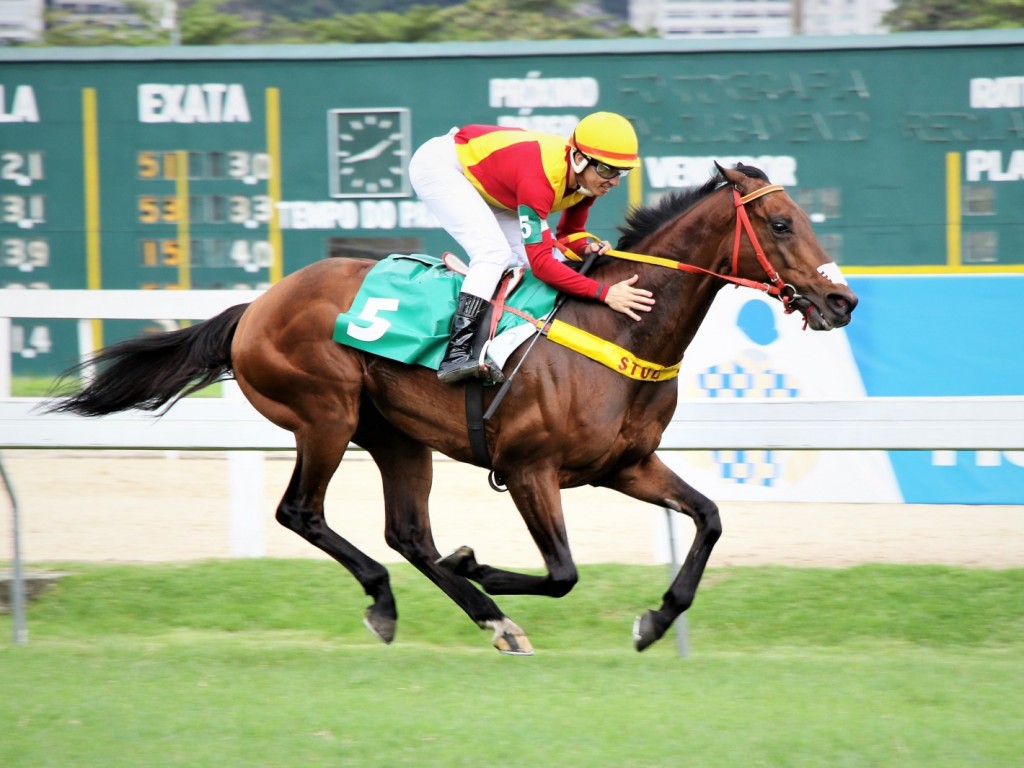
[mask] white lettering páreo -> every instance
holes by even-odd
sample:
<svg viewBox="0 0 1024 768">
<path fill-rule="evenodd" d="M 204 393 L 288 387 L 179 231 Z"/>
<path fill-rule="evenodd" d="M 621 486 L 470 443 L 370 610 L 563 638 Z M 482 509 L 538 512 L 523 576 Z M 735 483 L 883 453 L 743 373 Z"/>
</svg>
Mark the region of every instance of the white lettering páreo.
<svg viewBox="0 0 1024 768">
<path fill-rule="evenodd" d="M 138 116 L 141 123 L 251 123 L 251 117 L 244 87 L 239 84 L 208 83 L 202 84 L 160 84 L 151 83 L 138 85 Z"/>
<path fill-rule="evenodd" d="M 1024 104 L 1024 76 L 1014 76 L 1010 77 L 986 78 L 971 78 L 969 85 L 969 93 L 970 107 L 976 109 L 1021 108 Z"/>
<path fill-rule="evenodd" d="M 671 156 L 669 157 L 644 157 L 644 167 L 647 179 L 653 188 L 673 188 L 691 186 L 702 184 L 715 172 L 715 162 L 727 167 L 740 163 L 757 167 L 763 171 L 773 183 L 789 186 L 797 186 L 797 162 L 793 156 L 733 156 L 713 157 Z"/>
<path fill-rule="evenodd" d="M 987 181 L 995 182 L 1024 180 L 1024 150 L 1014 150 L 1004 162 L 1003 152 L 999 150 L 970 150 L 966 152 L 965 175 L 966 180 L 970 182 Z"/>
<path fill-rule="evenodd" d="M 440 224 L 422 201 L 414 200 L 396 202 L 392 200 L 363 200 L 358 202 L 352 201 L 283 201 L 276 203 L 281 229 L 311 230 L 352 229 L 369 229 L 390 230 L 398 228 L 439 228 Z"/>
<path fill-rule="evenodd" d="M 526 78 L 492 78 L 489 82 L 489 106 L 493 108 L 510 108 L 527 109 L 551 107 L 592 107 L 597 104 L 599 96 L 599 86 L 597 80 L 591 77 L 565 78 L 542 78 L 537 71 L 529 73 Z"/>
<path fill-rule="evenodd" d="M 0 84 L 0 123 L 14 123 L 18 122 L 31 123 L 39 123 L 40 119 L 33 86 L 21 85 L 14 87 L 9 106 L 6 96 L 4 86 Z"/>
<path fill-rule="evenodd" d="M 496 124 L 503 127 L 514 127 L 526 130 L 565 136 L 570 135 L 581 118 L 575 114 L 560 114 L 556 115 L 544 114 L 533 114 L 529 115 L 504 115 L 497 117 Z"/>
</svg>

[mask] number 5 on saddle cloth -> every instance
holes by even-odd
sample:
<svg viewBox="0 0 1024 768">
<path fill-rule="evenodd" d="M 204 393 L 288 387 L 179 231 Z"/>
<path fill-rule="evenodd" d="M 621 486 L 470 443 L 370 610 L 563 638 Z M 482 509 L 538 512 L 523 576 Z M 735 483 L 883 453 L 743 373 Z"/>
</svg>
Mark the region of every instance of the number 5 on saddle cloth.
<svg viewBox="0 0 1024 768">
<path fill-rule="evenodd" d="M 427 255 L 396 255 L 381 260 L 368 273 L 349 311 L 338 316 L 332 338 L 336 342 L 401 362 L 420 365 L 437 370 L 443 358 L 463 276 L 449 268 L 442 259 Z M 505 304 L 533 317 L 542 318 L 552 310 L 558 292 L 526 271 L 521 282 L 506 300 Z M 513 313 L 504 311 L 498 319 L 494 341 L 488 346 L 488 356 L 499 368 L 517 346 L 536 332 L 535 326 Z M 490 328 L 490 321 L 480 325 L 485 335 Z"/>
</svg>

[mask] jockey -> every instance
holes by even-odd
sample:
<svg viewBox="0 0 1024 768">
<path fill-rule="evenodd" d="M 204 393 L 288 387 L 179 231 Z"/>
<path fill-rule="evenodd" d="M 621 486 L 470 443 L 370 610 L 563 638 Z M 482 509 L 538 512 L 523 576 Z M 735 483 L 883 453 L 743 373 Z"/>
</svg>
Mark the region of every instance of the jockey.
<svg viewBox="0 0 1024 768">
<path fill-rule="evenodd" d="M 484 373 L 471 355 L 472 338 L 506 268 L 528 264 L 537 278 L 568 295 L 600 301 L 635 320 L 655 303 L 650 291 L 634 287 L 639 276 L 608 286 L 579 274 L 554 255 L 555 242 L 546 219 L 550 213 L 562 211 L 556 234 L 559 240 L 583 231 L 593 201 L 618 185 L 621 176 L 640 165 L 637 137 L 630 123 L 618 113 L 596 112 L 581 119 L 570 138 L 489 125 L 467 125 L 425 142 L 412 156 L 409 169 L 412 186 L 443 227 L 459 243 L 469 258 L 469 270 L 458 297 L 449 343 L 437 375 L 443 382 L 452 383 Z M 603 253 L 611 247 L 607 241 L 588 243 L 584 253 Z M 490 372 L 491 378 L 500 378 L 500 372 Z"/>
</svg>

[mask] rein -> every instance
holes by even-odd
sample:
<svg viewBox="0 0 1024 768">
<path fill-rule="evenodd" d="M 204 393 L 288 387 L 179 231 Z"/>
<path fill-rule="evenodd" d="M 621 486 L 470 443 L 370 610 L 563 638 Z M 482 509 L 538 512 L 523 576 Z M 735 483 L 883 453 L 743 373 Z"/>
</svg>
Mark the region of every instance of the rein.
<svg viewBox="0 0 1024 768">
<path fill-rule="evenodd" d="M 737 215 L 732 262 L 733 273 L 737 273 L 742 236 L 745 232 L 766 275 L 769 282 L 758 281 L 720 273 L 700 267 L 657 256 L 613 249 L 606 250 L 603 255 L 629 261 L 645 263 L 685 272 L 707 274 L 737 285 L 762 291 L 770 295 L 779 297 L 787 314 L 795 310 L 790 304 L 797 293 L 792 286 L 784 283 L 767 258 L 758 240 L 745 208 L 746 204 L 765 195 L 783 190 L 782 185 L 767 185 L 742 197 L 736 189 L 732 190 Z M 568 242 L 595 237 L 587 232 L 569 235 Z M 582 261 L 579 256 L 567 248 L 566 257 L 575 261 Z"/>
<path fill-rule="evenodd" d="M 782 185 L 768 185 L 743 196 L 733 187 L 732 192 L 737 215 L 732 262 L 733 273 L 737 272 L 743 232 L 745 232 L 753 247 L 759 262 L 766 273 L 769 282 L 757 281 L 721 273 L 662 257 L 610 249 L 602 254 L 625 260 L 645 263 L 685 272 L 707 274 L 739 286 L 749 287 L 779 297 L 787 314 L 795 310 L 791 302 L 798 296 L 793 286 L 784 283 L 765 255 L 745 209 L 746 204 L 765 195 L 783 190 Z M 678 375 L 680 364 L 665 366 L 638 358 L 623 348 L 548 316 L 547 320 L 539 320 L 511 307 L 505 307 L 505 311 L 518 315 L 538 329 L 538 335 L 542 335 L 630 378 L 642 381 L 666 381 Z M 510 376 L 484 418 L 488 418 L 494 411 L 510 381 Z M 592 234 L 584 232 L 569 236 L 566 241 L 571 243 L 581 239 L 594 238 Z M 583 260 L 567 246 L 564 250 L 567 258 L 576 261 Z M 591 254 L 587 264 L 591 262 L 596 254 Z"/>
</svg>

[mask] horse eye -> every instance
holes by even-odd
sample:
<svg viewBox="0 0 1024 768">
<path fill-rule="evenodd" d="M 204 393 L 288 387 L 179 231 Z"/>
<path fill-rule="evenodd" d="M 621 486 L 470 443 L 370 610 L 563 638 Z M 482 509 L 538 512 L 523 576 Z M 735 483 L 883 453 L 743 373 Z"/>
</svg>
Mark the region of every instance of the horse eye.
<svg viewBox="0 0 1024 768">
<path fill-rule="evenodd" d="M 790 228 L 787 222 L 783 220 L 775 220 L 771 222 L 771 226 L 774 233 L 779 234 L 785 233 L 790 231 Z"/>
</svg>

